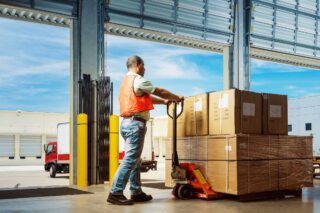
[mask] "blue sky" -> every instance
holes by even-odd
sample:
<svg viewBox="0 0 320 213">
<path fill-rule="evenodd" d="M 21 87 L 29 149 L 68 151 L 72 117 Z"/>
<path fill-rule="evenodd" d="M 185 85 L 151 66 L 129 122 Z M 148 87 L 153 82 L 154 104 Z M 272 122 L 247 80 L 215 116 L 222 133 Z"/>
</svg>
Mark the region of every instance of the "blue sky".
<svg viewBox="0 0 320 213">
<path fill-rule="evenodd" d="M 0 110 L 14 110 L 56 112 L 69 112 L 70 79 L 70 38 L 69 29 L 6 19 L 0 19 Z M 106 72 L 114 82 L 115 112 L 118 112 L 117 99 L 119 85 L 126 72 L 125 62 L 129 55 L 139 55 L 145 60 L 146 72 L 146 78 L 150 79 L 155 86 L 165 88 L 180 95 L 188 96 L 205 92 L 223 89 L 223 59 L 221 54 L 187 48 L 178 47 L 120 37 L 106 36 L 107 40 L 106 47 Z M 252 60 L 251 67 L 251 91 L 285 94 L 292 98 L 316 94 L 320 94 L 320 71 L 257 60 Z M 160 115 L 165 113 L 164 107 L 160 107 L 152 115 Z"/>
</svg>

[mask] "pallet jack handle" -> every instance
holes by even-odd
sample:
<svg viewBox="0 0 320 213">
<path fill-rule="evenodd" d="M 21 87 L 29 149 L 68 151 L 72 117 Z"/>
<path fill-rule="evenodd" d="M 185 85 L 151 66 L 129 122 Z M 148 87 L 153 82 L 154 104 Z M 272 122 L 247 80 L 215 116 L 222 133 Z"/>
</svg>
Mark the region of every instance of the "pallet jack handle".
<svg viewBox="0 0 320 213">
<path fill-rule="evenodd" d="M 179 166 L 179 161 L 177 151 L 177 121 L 178 117 L 182 114 L 184 106 L 184 101 L 181 101 L 181 110 L 178 114 L 177 111 L 177 107 L 179 103 L 175 101 L 171 102 L 170 101 L 167 105 L 167 113 L 169 117 L 173 120 L 173 124 L 172 141 L 172 168 L 176 167 L 174 166 Z M 169 108 L 171 104 L 173 104 L 173 108 L 172 115 L 170 115 Z"/>
</svg>

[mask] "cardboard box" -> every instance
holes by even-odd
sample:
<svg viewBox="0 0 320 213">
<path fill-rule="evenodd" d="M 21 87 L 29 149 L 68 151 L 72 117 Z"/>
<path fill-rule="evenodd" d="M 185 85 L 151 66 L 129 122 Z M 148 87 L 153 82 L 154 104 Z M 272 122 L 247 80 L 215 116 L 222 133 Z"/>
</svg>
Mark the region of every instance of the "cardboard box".
<svg viewBox="0 0 320 213">
<path fill-rule="evenodd" d="M 287 96 L 285 95 L 281 95 L 264 93 L 262 94 L 263 100 L 263 123 L 262 127 L 263 131 L 263 134 L 278 134 L 287 135 L 288 133 L 288 111 Z"/>
<path fill-rule="evenodd" d="M 299 189 L 303 187 L 313 187 L 313 164 L 312 159 L 292 159 L 290 160 L 279 160 L 279 190 L 295 190 Z"/>
<path fill-rule="evenodd" d="M 240 133 L 257 134 L 261 134 L 262 130 L 262 99 L 261 94 L 247 91 L 243 91 L 236 89 L 232 89 L 223 91 L 215 92 L 209 94 L 209 135 L 234 134 Z"/>
<path fill-rule="evenodd" d="M 210 161 L 208 164 L 208 180 L 212 188 L 217 192 L 239 195 L 253 193 L 269 191 L 274 191 L 278 190 L 278 160 L 262 160 L 260 161 Z"/>
<path fill-rule="evenodd" d="M 274 141 L 278 138 L 274 136 L 258 135 L 251 135 L 237 134 L 239 135 L 219 136 L 210 136 L 208 140 L 207 147 L 208 149 L 202 153 L 207 153 L 207 160 L 262 160 L 277 159 L 279 155 L 278 150 L 278 146 Z"/>
<path fill-rule="evenodd" d="M 273 159 L 277 159 L 279 155 L 278 150 L 278 136 L 254 135 L 248 135 L 241 134 L 237 135 L 231 135 L 209 136 L 191 137 L 177 138 L 177 150 L 179 159 L 186 160 L 238 160 Z M 171 139 L 166 142 L 166 159 L 171 159 L 172 153 L 172 141 Z"/>
<path fill-rule="evenodd" d="M 312 150 L 313 144 L 313 137 L 311 136 L 295 136 L 291 135 L 289 136 L 283 135 L 279 135 L 277 140 L 278 152 L 279 154 L 278 159 L 306 159 L 309 158 L 310 160 L 313 156 L 313 148 Z"/>
<path fill-rule="evenodd" d="M 296 190 L 305 187 L 313 187 L 313 170 L 312 159 L 291 159 L 289 160 L 268 160 L 246 161 L 180 161 L 183 162 L 188 162 L 196 164 L 214 191 L 228 194 L 239 195 L 261 192 L 284 190 Z M 175 184 L 171 177 L 171 160 L 166 160 L 165 165 L 165 185 L 172 188 Z"/>
<path fill-rule="evenodd" d="M 185 119 L 186 125 L 185 124 L 186 129 L 186 136 L 201 136 L 208 135 L 208 118 L 209 114 L 208 105 L 208 94 L 199 94 L 201 95 L 192 96 L 187 98 L 184 103 L 185 104 L 186 120 Z"/>
<path fill-rule="evenodd" d="M 211 186 L 214 191 L 224 193 L 230 194 L 239 195 L 258 192 L 269 191 L 274 191 L 278 189 L 278 161 L 188 161 L 196 163 L 200 170 Z M 166 159 L 166 166 L 165 185 L 169 187 L 173 187 L 174 183 L 171 177 L 171 161 Z"/>
<path fill-rule="evenodd" d="M 184 109 L 182 114 L 177 120 L 177 137 L 194 136 L 199 136 L 208 135 L 208 117 L 209 113 L 208 108 L 208 94 L 199 94 L 201 95 L 191 96 L 186 98 L 184 102 Z M 171 118 L 168 118 L 168 137 L 172 137 L 173 126 L 173 122 Z M 171 105 L 169 109 L 170 111 L 170 115 L 172 115 L 173 105 Z M 179 105 L 178 112 L 181 112 L 181 107 Z"/>
<path fill-rule="evenodd" d="M 183 137 L 177 138 L 177 150 L 179 159 L 184 160 L 195 160 L 200 159 L 207 160 L 203 158 L 205 157 L 203 154 L 204 150 L 207 150 L 206 143 L 207 138 L 206 136 L 203 136 L 199 137 Z M 171 160 L 172 158 L 172 138 L 170 138 L 166 143 L 166 159 Z"/>
<path fill-rule="evenodd" d="M 200 171 L 204 175 L 214 191 L 228 194 L 239 195 L 261 192 L 284 190 L 296 190 L 305 187 L 313 187 L 313 170 L 312 159 L 291 159 L 289 160 L 268 160 L 246 161 L 181 161 L 184 162 L 192 162 L 199 166 Z M 169 187 L 173 187 L 175 183 L 173 181 L 171 177 L 171 160 L 166 160 L 165 186 Z"/>
<path fill-rule="evenodd" d="M 189 137 L 177 138 L 177 150 L 179 159 L 186 160 L 261 160 L 284 159 L 307 159 L 312 158 L 313 153 L 312 148 L 312 136 L 295 136 L 273 135 L 257 135 L 240 134 L 236 135 L 205 136 L 193 137 Z M 171 138 L 166 141 L 166 159 L 171 159 L 172 155 L 172 140 Z"/>
</svg>

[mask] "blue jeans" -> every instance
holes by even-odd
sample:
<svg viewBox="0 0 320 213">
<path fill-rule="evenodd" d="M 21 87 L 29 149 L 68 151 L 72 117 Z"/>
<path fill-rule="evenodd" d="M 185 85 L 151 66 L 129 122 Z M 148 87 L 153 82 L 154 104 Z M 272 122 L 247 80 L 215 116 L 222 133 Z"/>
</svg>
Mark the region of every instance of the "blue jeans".
<svg viewBox="0 0 320 213">
<path fill-rule="evenodd" d="M 141 160 L 141 156 L 143 148 L 145 134 L 147 129 L 145 123 L 135 120 L 129 119 L 123 119 L 122 124 L 121 122 L 120 132 L 125 141 L 125 155 L 114 177 L 110 193 L 117 195 L 122 195 L 129 178 L 130 181 L 130 187 L 131 195 L 136 195 L 142 193 L 141 187 L 140 170 Z"/>
</svg>

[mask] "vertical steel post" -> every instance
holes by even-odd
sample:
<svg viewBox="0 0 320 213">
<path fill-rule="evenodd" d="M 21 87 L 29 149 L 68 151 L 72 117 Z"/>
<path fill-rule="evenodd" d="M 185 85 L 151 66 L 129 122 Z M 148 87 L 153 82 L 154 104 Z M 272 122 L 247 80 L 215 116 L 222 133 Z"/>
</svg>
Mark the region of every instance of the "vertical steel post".
<svg viewBox="0 0 320 213">
<path fill-rule="evenodd" d="M 249 51 L 250 47 L 250 34 L 251 12 L 251 0 L 240 0 L 234 1 L 235 17 L 235 22 L 234 20 L 235 25 L 234 36 L 232 48 L 233 50 L 229 52 L 232 56 L 232 68 L 230 71 L 230 77 L 232 78 L 230 88 L 237 88 L 246 90 L 250 90 L 250 55 Z"/>
<path fill-rule="evenodd" d="M 71 104 L 72 109 L 71 114 L 76 116 L 80 112 L 80 108 L 83 102 L 79 87 L 78 82 L 84 79 L 80 78 L 85 74 L 89 75 L 94 82 L 97 82 L 101 77 L 105 75 L 104 70 L 104 36 L 105 4 L 104 0 L 80 0 L 78 8 L 78 18 L 72 21 L 72 52 L 71 51 L 72 62 L 73 86 L 71 95 L 74 99 Z M 90 145 L 90 157 L 89 161 L 91 162 L 90 167 L 89 180 L 90 184 L 97 184 L 97 173 L 99 169 L 97 167 L 97 148 L 98 144 L 97 140 L 97 122 L 98 118 L 97 109 L 96 84 L 93 92 L 94 98 L 87 102 L 89 106 L 90 115 L 87 119 L 91 122 L 89 132 L 91 144 Z M 71 171 L 70 180 L 72 180 L 72 184 L 77 184 L 77 161 L 79 160 L 79 156 L 77 156 L 77 147 L 79 138 L 77 138 L 75 116 L 70 120 L 73 121 L 72 148 L 71 157 L 72 155 L 71 166 Z"/>
<path fill-rule="evenodd" d="M 92 105 L 91 103 L 92 109 L 91 128 L 91 145 L 90 143 L 91 149 L 91 158 L 90 163 L 91 161 L 90 169 L 91 167 L 90 176 L 90 184 L 98 184 L 97 179 L 98 168 L 97 167 L 97 161 L 98 155 L 97 151 L 98 147 L 97 132 L 97 114 L 98 116 L 97 109 L 97 81 L 93 81 L 91 83 L 93 84 L 91 85 L 92 91 L 92 99 L 91 97 Z"/>
</svg>

